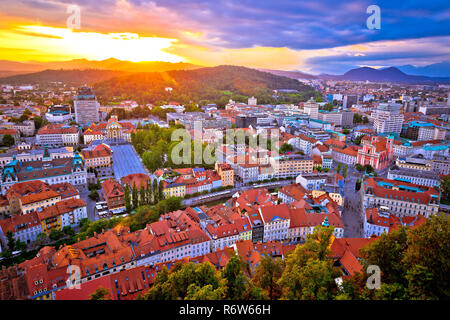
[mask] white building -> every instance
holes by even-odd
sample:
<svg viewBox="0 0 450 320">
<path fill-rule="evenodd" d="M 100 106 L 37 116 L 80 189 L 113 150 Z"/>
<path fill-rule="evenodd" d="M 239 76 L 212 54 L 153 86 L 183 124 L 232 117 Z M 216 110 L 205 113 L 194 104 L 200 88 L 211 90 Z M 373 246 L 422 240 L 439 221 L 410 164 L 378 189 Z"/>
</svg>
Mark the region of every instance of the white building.
<svg viewBox="0 0 450 320">
<path fill-rule="evenodd" d="M 380 103 L 372 114 L 371 116 L 374 120 L 373 127 L 375 132 L 380 133 L 389 133 L 391 132 L 399 134 L 401 133 L 404 117 L 400 110 L 401 106 L 400 104 L 390 103 Z"/>
<path fill-rule="evenodd" d="M 289 207 L 285 204 L 278 205 L 261 207 L 258 210 L 263 220 L 264 226 L 264 234 L 263 239 L 264 242 L 275 241 L 279 241 L 283 240 L 288 239 L 289 234 L 290 218 Z"/>
</svg>

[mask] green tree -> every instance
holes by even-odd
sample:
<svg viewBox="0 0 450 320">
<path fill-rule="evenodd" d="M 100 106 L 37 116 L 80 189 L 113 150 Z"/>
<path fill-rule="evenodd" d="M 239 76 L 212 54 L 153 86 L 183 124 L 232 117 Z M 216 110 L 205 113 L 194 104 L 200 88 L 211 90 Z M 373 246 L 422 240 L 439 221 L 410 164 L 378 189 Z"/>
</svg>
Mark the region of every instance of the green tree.
<svg viewBox="0 0 450 320">
<path fill-rule="evenodd" d="M 153 203 L 155 204 L 159 201 L 159 197 L 158 190 L 159 190 L 158 185 L 158 180 L 154 179 L 152 183 L 153 197 Z"/>
<path fill-rule="evenodd" d="M 381 270 L 382 275 L 381 278 L 383 283 L 391 284 L 398 283 L 404 286 L 406 285 L 404 278 L 407 270 L 402 262 L 404 253 L 407 248 L 407 231 L 405 227 L 402 226 L 395 230 L 394 230 L 388 234 L 383 233 L 378 240 L 371 243 L 367 246 L 360 249 L 360 255 L 362 259 L 365 270 L 370 265 L 377 265 Z"/>
<path fill-rule="evenodd" d="M 133 183 L 132 192 L 132 203 L 133 209 L 136 209 L 139 205 L 139 197 L 137 188 L 135 184 L 136 183 Z"/>
<path fill-rule="evenodd" d="M 279 152 L 282 154 L 284 154 L 288 152 L 292 152 L 294 150 L 293 146 L 287 143 L 284 143 L 280 148 Z"/>
<path fill-rule="evenodd" d="M 152 189 L 151 180 L 149 180 L 147 181 L 146 190 L 146 196 L 147 204 L 152 204 L 153 202 L 153 196 Z"/>
<path fill-rule="evenodd" d="M 64 226 L 62 230 L 63 232 L 63 233 L 69 236 L 74 236 L 75 234 L 74 230 L 69 226 L 65 226 L 65 228 Z"/>
<path fill-rule="evenodd" d="M 441 202 L 446 204 L 450 204 L 450 175 L 445 175 L 447 176 L 441 176 L 440 182 L 441 198 Z"/>
<path fill-rule="evenodd" d="M 261 261 L 257 268 L 253 277 L 253 281 L 255 285 L 265 290 L 270 300 L 276 299 L 280 297 L 282 291 L 278 281 L 282 274 L 283 270 L 283 264 L 282 259 L 274 258 L 267 254 L 263 254 Z"/>
<path fill-rule="evenodd" d="M 63 232 L 60 230 L 56 229 L 52 229 L 49 235 L 49 238 L 53 241 L 59 240 L 63 235 Z"/>
<path fill-rule="evenodd" d="M 163 195 L 164 186 L 164 182 L 162 179 L 159 183 L 158 188 L 158 201 L 162 201 L 160 200 L 164 199 L 164 193 Z"/>
<path fill-rule="evenodd" d="M 93 200 L 96 201 L 100 200 L 99 199 L 99 195 L 97 191 L 98 190 L 93 190 L 89 193 L 88 197 Z"/>
<path fill-rule="evenodd" d="M 448 299 L 450 296 L 450 279 L 448 275 L 450 272 L 450 267 L 448 251 L 450 247 L 450 217 L 444 213 L 440 213 L 427 219 L 426 223 L 415 229 L 409 231 L 407 239 L 407 248 L 404 255 L 404 259 L 405 269 L 409 271 L 406 277 L 411 295 L 415 298 L 429 298 Z"/>
<path fill-rule="evenodd" d="M 225 267 L 222 271 L 222 276 L 226 281 L 226 288 L 225 293 L 226 299 L 237 300 L 243 299 L 244 295 L 246 289 L 247 279 L 242 270 L 245 268 L 245 263 L 239 255 L 233 255 L 230 259 Z"/>
<path fill-rule="evenodd" d="M 148 204 L 146 199 L 147 197 L 146 190 L 144 186 L 145 185 L 141 185 L 139 199 L 140 199 L 139 204 L 141 206 Z"/>
<path fill-rule="evenodd" d="M 360 135 L 356 138 L 355 138 L 354 142 L 356 145 L 360 145 L 361 143 L 362 138 L 366 135 Z"/>
<path fill-rule="evenodd" d="M 110 291 L 102 286 L 98 286 L 97 290 L 90 294 L 89 300 L 111 300 L 111 296 Z"/>
<path fill-rule="evenodd" d="M 334 280 L 340 273 L 337 269 L 333 268 L 332 260 L 327 258 L 331 253 L 329 248 L 334 227 L 316 227 L 313 233 L 308 235 L 305 244 L 301 246 L 297 246 L 295 250 L 287 255 L 285 262 L 285 268 L 281 277 L 278 282 L 283 291 L 282 298 L 291 299 L 331 299 L 337 290 Z"/>
<path fill-rule="evenodd" d="M 131 212 L 132 208 L 130 192 L 130 188 L 128 183 L 126 183 L 124 189 L 124 196 L 125 204 L 127 212 Z"/>
<path fill-rule="evenodd" d="M 343 169 L 342 174 L 344 178 L 345 180 L 347 176 L 348 166 L 346 163 Z"/>
<path fill-rule="evenodd" d="M 10 147 L 15 144 L 15 140 L 14 137 L 9 134 L 5 134 L 3 137 L 2 142 L 2 144 L 8 147 Z"/>
<path fill-rule="evenodd" d="M 336 170 L 337 173 L 339 173 L 342 167 L 342 164 L 340 163 L 339 162 Z"/>
</svg>

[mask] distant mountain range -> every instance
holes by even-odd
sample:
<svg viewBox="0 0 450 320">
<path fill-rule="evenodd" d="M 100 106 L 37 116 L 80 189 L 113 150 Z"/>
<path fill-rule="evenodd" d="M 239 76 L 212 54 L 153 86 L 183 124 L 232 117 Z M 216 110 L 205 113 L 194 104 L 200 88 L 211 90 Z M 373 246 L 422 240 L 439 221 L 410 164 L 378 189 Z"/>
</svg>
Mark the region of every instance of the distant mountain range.
<svg viewBox="0 0 450 320">
<path fill-rule="evenodd" d="M 406 65 L 398 66 L 397 68 L 407 74 L 414 75 L 426 76 L 431 77 L 450 77 L 450 59 L 449 61 L 445 61 L 420 67 L 418 67 L 411 65 Z"/>
<path fill-rule="evenodd" d="M 160 72 L 172 70 L 190 70 L 202 67 L 187 63 L 175 63 L 156 61 L 136 62 L 124 61 L 112 58 L 109 59 L 97 61 L 98 60 L 77 59 L 65 61 L 38 62 L 34 61 L 28 62 L 19 62 L 4 60 L 0 60 L 0 76 L 37 72 L 47 70 L 57 70 L 61 69 L 66 70 L 84 70 L 93 69 L 132 72 Z"/>
<path fill-rule="evenodd" d="M 187 63 L 176 63 L 152 61 L 142 62 L 131 62 L 112 58 L 99 61 L 94 60 L 80 59 L 65 61 L 41 62 L 20 62 L 0 60 L 0 83 L 22 84 L 27 83 L 32 84 L 53 81 L 60 81 L 75 84 L 90 84 L 109 79 L 113 77 L 142 72 L 164 72 L 174 70 L 196 70 L 204 67 Z M 363 67 L 350 70 L 342 75 L 321 74 L 316 76 L 296 70 L 292 71 L 287 71 L 268 69 L 252 69 L 278 76 L 293 79 L 324 79 L 358 81 L 385 82 L 412 84 L 450 83 L 450 61 L 445 61 L 440 63 L 419 67 L 408 65 L 378 69 Z M 70 72 L 59 72 L 61 71 L 72 71 Z"/>
<path fill-rule="evenodd" d="M 410 75 L 403 72 L 396 67 L 392 67 L 381 69 L 376 69 L 368 67 L 362 67 L 347 71 L 344 75 L 331 75 L 325 74 L 319 75 L 320 78 L 336 80 L 361 81 L 382 82 L 387 82 L 411 84 L 444 83 L 450 83 L 450 77 L 430 77 L 414 75 Z"/>
</svg>

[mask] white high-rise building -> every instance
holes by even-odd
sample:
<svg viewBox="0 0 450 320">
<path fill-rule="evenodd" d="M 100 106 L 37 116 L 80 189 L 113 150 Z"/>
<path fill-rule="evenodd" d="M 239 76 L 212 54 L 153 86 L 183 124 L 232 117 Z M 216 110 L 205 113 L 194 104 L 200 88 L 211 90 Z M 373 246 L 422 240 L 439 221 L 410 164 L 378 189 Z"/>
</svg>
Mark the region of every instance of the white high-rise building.
<svg viewBox="0 0 450 320">
<path fill-rule="evenodd" d="M 97 100 L 91 88 L 86 87 L 82 87 L 78 89 L 78 95 L 74 101 L 75 117 L 75 121 L 79 124 L 83 126 L 88 126 L 95 122 L 99 122 L 99 109 L 100 105 Z"/>
<path fill-rule="evenodd" d="M 308 114 L 310 117 L 310 119 L 320 119 L 318 118 L 319 112 L 318 113 L 319 108 L 319 104 L 316 102 L 311 98 L 311 99 L 304 103 L 303 106 L 304 113 Z"/>
<path fill-rule="evenodd" d="M 380 133 L 391 133 L 389 132 L 400 134 L 402 129 L 402 125 L 404 120 L 404 115 L 400 112 L 401 104 L 391 103 L 380 103 L 372 114 L 372 118 L 374 119 L 373 128 L 375 132 Z"/>
<path fill-rule="evenodd" d="M 248 105 L 251 106 L 256 106 L 257 104 L 257 100 L 256 98 L 252 96 L 251 98 L 248 98 Z"/>
</svg>

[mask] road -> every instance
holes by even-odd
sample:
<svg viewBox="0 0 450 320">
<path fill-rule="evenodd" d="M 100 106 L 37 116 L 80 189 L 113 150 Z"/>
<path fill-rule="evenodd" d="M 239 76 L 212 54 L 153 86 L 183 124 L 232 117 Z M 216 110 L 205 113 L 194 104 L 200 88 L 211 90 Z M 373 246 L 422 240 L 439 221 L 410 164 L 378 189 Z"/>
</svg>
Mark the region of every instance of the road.
<svg viewBox="0 0 450 320">
<path fill-rule="evenodd" d="M 362 218 L 360 204 L 360 192 L 355 190 L 355 186 L 357 178 L 361 181 L 360 174 L 352 167 L 348 167 L 347 179 L 345 179 L 344 188 L 344 204 L 342 212 L 342 218 L 344 225 L 345 229 L 344 233 L 344 237 L 354 238 L 361 237 L 363 233 L 362 228 Z"/>
<path fill-rule="evenodd" d="M 81 191 L 80 194 L 80 198 L 85 201 L 87 208 L 87 212 L 88 218 L 92 221 L 98 220 L 99 218 L 95 211 L 95 208 L 96 202 L 90 199 L 88 196 L 90 192 L 88 190 L 86 191 Z"/>
</svg>

